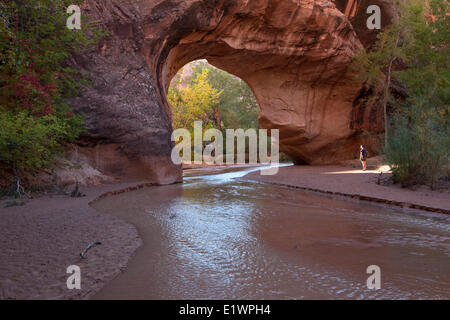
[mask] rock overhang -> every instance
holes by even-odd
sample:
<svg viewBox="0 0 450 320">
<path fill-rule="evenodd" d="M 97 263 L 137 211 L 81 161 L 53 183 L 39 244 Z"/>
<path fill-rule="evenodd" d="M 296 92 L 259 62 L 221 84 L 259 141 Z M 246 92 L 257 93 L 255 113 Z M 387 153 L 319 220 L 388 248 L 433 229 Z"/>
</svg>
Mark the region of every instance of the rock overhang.
<svg viewBox="0 0 450 320">
<path fill-rule="evenodd" d="M 108 138 L 102 140 L 102 144 L 122 145 L 116 151 L 124 162 L 121 174 L 132 176 L 143 169 L 145 179 L 170 181 L 180 179 L 182 173 L 178 167 L 170 165 L 171 137 L 170 109 L 166 97 L 170 80 L 183 65 L 197 59 L 206 59 L 212 64 L 239 77 L 248 83 L 261 107 L 260 123 L 263 128 L 280 130 L 280 146 L 296 163 L 329 163 L 353 157 L 353 151 L 365 138 L 361 133 L 366 125 L 368 114 L 374 110 L 362 110 L 355 102 L 362 85 L 355 80 L 349 66 L 353 56 L 362 46 L 358 32 L 343 12 L 347 4 L 342 1 L 308 0 L 251 1 L 241 0 L 165 0 L 153 1 L 87 0 L 85 6 L 87 14 L 101 21 L 110 31 L 110 36 L 101 43 L 98 49 L 85 55 L 89 60 L 79 66 L 92 72 L 96 85 L 76 99 L 75 109 L 88 110 L 89 133 L 85 136 L 95 142 L 95 136 L 100 134 Z M 377 123 L 370 126 L 375 135 L 382 131 L 381 117 L 374 117 Z M 363 113 L 362 121 L 355 122 L 354 115 Z M 86 108 L 87 104 L 94 104 L 97 108 Z M 363 9 L 353 19 L 360 19 Z M 158 174 L 162 169 L 166 174 Z M 365 5 L 363 0 L 357 4 Z"/>
</svg>

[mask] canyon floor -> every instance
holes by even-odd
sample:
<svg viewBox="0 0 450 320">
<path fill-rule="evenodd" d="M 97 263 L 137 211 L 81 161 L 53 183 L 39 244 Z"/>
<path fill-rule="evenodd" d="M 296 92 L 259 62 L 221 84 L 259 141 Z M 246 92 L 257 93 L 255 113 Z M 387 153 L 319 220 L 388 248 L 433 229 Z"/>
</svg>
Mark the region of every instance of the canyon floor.
<svg viewBox="0 0 450 320">
<path fill-rule="evenodd" d="M 116 190 L 124 190 L 137 183 L 119 183 L 93 187 L 83 188 L 82 192 L 87 196 L 79 198 L 73 198 L 69 196 L 49 195 L 29 200 L 15 200 L 23 204 L 6 208 L 13 200 L 0 200 L 0 300 L 5 299 L 86 299 L 101 288 L 124 268 L 135 250 L 142 244 L 135 227 L 111 215 L 101 214 L 88 204 L 100 196 Z M 70 265 L 78 265 L 81 270 L 81 290 L 68 290 L 66 283 L 70 274 L 65 273 Z M 101 242 L 101 245 L 94 246 L 86 253 L 84 259 L 80 259 L 80 253 L 93 241 Z"/>
<path fill-rule="evenodd" d="M 414 190 L 387 183 L 385 182 L 391 177 L 391 173 L 385 171 L 377 166 L 371 168 L 369 163 L 368 170 L 364 171 L 350 166 L 293 166 L 280 168 L 276 175 L 260 175 L 259 171 L 250 173 L 244 177 L 244 179 L 277 185 L 296 188 L 307 191 L 311 191 L 334 196 L 340 196 L 360 200 L 380 203 L 398 207 L 415 209 L 446 214 L 450 214 L 450 193 L 448 188 L 443 188 L 436 190 L 432 190 L 425 186 L 421 186 Z M 356 162 L 352 162 L 348 164 L 353 164 Z"/>
<path fill-rule="evenodd" d="M 89 205 L 96 200 L 108 195 L 139 188 L 146 184 L 134 182 L 135 183 L 118 183 L 101 186 L 82 188 L 87 197 L 75 198 L 64 196 L 47 196 L 26 201 L 24 205 L 5 208 L 11 200 L 0 200 L 0 229 L 2 233 L 0 240 L 0 299 L 84 299 L 89 298 L 124 269 L 135 251 L 142 242 L 134 226 L 112 215 L 100 213 Z M 448 189 L 433 191 L 423 188 L 416 190 L 403 189 L 397 186 L 377 184 L 380 170 L 363 171 L 347 166 L 289 166 L 280 168 L 278 174 L 271 176 L 261 176 L 259 170 L 249 173 L 243 179 L 256 181 L 323 193 L 335 196 L 351 197 L 358 200 L 373 201 L 390 205 L 448 214 L 450 210 L 450 195 Z M 82 271 L 82 290 L 68 290 L 66 284 L 69 275 L 65 271 L 69 265 L 79 265 Z M 80 259 L 80 254 L 87 245 L 96 240 L 103 244 L 94 247 L 88 252 L 85 259 Z M 384 173 L 382 177 L 388 177 L 390 173 Z"/>
</svg>

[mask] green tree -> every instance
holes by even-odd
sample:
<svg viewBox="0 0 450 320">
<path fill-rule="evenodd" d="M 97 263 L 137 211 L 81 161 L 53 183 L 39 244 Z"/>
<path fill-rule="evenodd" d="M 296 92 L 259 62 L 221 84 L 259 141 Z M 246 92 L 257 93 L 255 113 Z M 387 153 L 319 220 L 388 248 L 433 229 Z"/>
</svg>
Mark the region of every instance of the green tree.
<svg viewBox="0 0 450 320">
<path fill-rule="evenodd" d="M 0 118 L 7 127 L 1 136 L 0 147 L 0 167 L 6 170 L 13 169 L 33 170 L 48 165 L 59 151 L 64 143 L 73 141 L 83 129 L 81 116 L 73 114 L 66 103 L 66 99 L 77 94 L 81 84 L 88 83 L 80 74 L 66 63 L 72 53 L 81 51 L 96 42 L 104 33 L 94 29 L 85 18 L 81 30 L 70 30 L 65 26 L 69 15 L 65 12 L 70 4 L 82 4 L 81 0 L 10 0 L 0 2 Z"/>
<path fill-rule="evenodd" d="M 258 118 L 260 108 L 249 86 L 241 79 L 224 71 L 214 67 L 205 62 L 202 62 L 195 65 L 194 70 L 195 74 L 199 74 L 200 70 L 209 69 L 208 79 L 212 86 L 223 93 L 218 104 L 215 108 L 216 126 L 220 129 L 226 128 L 231 129 L 241 128 L 246 129 L 259 127 Z"/>
<path fill-rule="evenodd" d="M 0 132 L 0 163 L 12 169 L 15 174 L 23 170 L 43 168 L 52 163 L 61 152 L 60 145 L 65 142 L 73 142 L 79 133 L 73 130 L 73 126 L 67 119 L 63 120 L 51 115 L 47 115 L 40 117 L 36 117 L 30 116 L 28 112 L 13 113 L 11 112 L 0 112 L 0 126 L 2 129 Z"/>
<path fill-rule="evenodd" d="M 400 60 L 404 57 L 400 46 L 407 44 L 402 40 L 402 26 L 399 22 L 399 11 L 402 6 L 402 0 L 393 0 L 392 4 L 394 15 L 394 19 L 393 23 L 377 35 L 377 41 L 373 47 L 368 49 L 362 49 L 356 56 L 352 67 L 358 72 L 357 78 L 365 83 L 368 87 L 374 87 L 380 91 L 384 116 L 385 134 L 384 144 L 387 146 L 389 133 L 389 124 L 387 107 L 392 100 L 390 90 L 392 79 L 393 67 L 395 62 Z"/>
<path fill-rule="evenodd" d="M 170 86 L 168 94 L 168 101 L 172 108 L 173 116 L 173 128 L 185 128 L 193 131 L 194 121 L 202 121 L 205 129 L 211 126 L 211 121 L 214 107 L 219 102 L 219 98 L 222 92 L 212 87 L 208 80 L 208 76 L 209 70 L 205 69 L 196 76 L 191 85 L 184 87 Z"/>
<path fill-rule="evenodd" d="M 258 123 L 259 107 L 251 90 L 246 83 L 237 77 L 210 65 L 206 62 L 202 61 L 195 61 L 182 69 L 173 79 L 167 95 L 169 103 L 172 108 L 173 128 L 184 128 L 188 129 L 193 133 L 193 122 L 200 119 L 203 123 L 203 129 L 216 128 L 221 130 L 224 134 L 226 129 L 241 129 L 258 128 Z"/>
<path fill-rule="evenodd" d="M 407 1 L 395 1 L 396 15 L 392 25 L 378 36 L 378 41 L 370 51 L 361 52 L 355 59 L 355 65 L 361 70 L 360 78 L 376 85 L 378 80 L 383 83 L 383 106 L 385 110 L 386 132 L 391 128 L 391 134 L 387 135 L 384 150 L 388 164 L 392 167 L 395 179 L 406 186 L 417 183 L 427 183 L 434 187 L 438 177 L 449 166 L 449 114 L 450 80 L 449 32 L 448 2 L 443 0 L 431 0 L 426 2 L 413 0 Z M 407 89 L 407 99 L 399 100 L 388 95 L 391 78 L 397 78 Z M 386 111 L 387 100 L 395 107 L 395 112 L 389 126 Z M 402 67 L 393 69 L 393 62 Z"/>
</svg>

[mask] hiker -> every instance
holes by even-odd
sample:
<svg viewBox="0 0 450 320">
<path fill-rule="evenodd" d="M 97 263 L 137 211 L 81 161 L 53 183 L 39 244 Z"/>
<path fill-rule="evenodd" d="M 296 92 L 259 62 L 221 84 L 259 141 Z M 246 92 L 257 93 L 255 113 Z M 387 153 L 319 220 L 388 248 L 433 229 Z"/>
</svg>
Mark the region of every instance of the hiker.
<svg viewBox="0 0 450 320">
<path fill-rule="evenodd" d="M 360 147 L 360 159 L 362 163 L 363 169 L 363 171 L 366 171 L 367 167 L 366 161 L 367 161 L 368 156 L 368 152 L 364 147 L 362 144 Z"/>
</svg>

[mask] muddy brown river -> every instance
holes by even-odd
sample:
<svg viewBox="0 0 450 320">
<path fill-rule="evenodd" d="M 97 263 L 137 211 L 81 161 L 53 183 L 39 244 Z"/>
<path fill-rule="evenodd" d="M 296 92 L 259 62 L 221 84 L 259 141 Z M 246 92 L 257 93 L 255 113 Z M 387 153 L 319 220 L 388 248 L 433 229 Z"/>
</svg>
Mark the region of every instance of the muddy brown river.
<svg viewBox="0 0 450 320">
<path fill-rule="evenodd" d="M 403 211 L 381 206 L 332 198 L 291 189 L 243 181 L 239 178 L 255 168 L 218 170 L 193 170 L 185 172 L 184 184 L 148 188 L 109 197 L 93 204 L 100 211 L 117 216 L 136 226 L 143 242 L 129 263 L 127 269 L 103 288 L 93 299 L 450 299 L 450 219 L 445 215 Z M 381 272 L 381 289 L 377 290 L 367 288 L 367 266 L 378 265 Z"/>
</svg>

